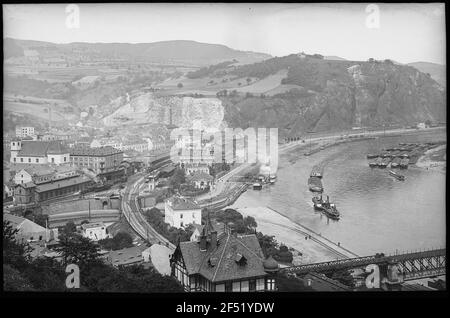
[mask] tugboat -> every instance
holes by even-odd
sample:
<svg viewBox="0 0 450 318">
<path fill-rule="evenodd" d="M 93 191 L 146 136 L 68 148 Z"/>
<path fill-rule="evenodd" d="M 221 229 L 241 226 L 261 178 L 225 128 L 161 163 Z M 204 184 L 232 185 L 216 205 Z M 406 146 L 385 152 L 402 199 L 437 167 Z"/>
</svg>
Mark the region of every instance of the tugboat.
<svg viewBox="0 0 450 318">
<path fill-rule="evenodd" d="M 389 170 L 389 174 L 394 177 L 398 180 L 400 181 L 404 181 L 405 180 L 405 176 L 398 174 L 391 170 Z"/>
<path fill-rule="evenodd" d="M 313 197 L 312 200 L 314 205 L 314 209 L 317 210 L 323 211 L 324 210 L 323 205 L 322 195 L 319 196 L 321 197 L 317 196 Z"/>
<path fill-rule="evenodd" d="M 329 202 L 329 196 L 327 196 L 327 201 L 322 203 L 323 209 L 324 211 L 327 216 L 332 219 L 339 220 L 340 216 L 340 214 L 337 209 L 335 205 Z"/>
</svg>

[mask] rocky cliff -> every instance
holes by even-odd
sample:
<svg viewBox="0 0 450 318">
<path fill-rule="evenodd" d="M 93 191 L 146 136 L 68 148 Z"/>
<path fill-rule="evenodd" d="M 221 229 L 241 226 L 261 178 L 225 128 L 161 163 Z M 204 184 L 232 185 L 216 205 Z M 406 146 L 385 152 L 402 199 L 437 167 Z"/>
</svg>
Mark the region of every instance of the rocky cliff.
<svg viewBox="0 0 450 318">
<path fill-rule="evenodd" d="M 218 128 L 223 125 L 224 111 L 221 100 L 214 98 L 200 98 L 169 96 L 159 97 L 152 93 L 142 93 L 132 97 L 121 106 L 113 113 L 103 118 L 103 123 L 107 126 L 116 126 L 122 124 L 140 124 L 147 123 L 170 124 L 185 128 L 192 128 L 194 122 L 199 122 L 202 127 L 208 129 L 213 129 Z"/>
<path fill-rule="evenodd" d="M 265 96 L 251 97 L 222 97 L 225 107 L 225 118 L 231 126 L 279 127 L 286 134 L 296 134 L 307 131 L 321 131 L 348 128 L 355 126 L 406 125 L 428 120 L 435 121 L 446 121 L 446 90 L 428 75 L 410 66 L 396 65 L 389 60 L 383 61 L 360 62 L 323 60 L 319 58 L 302 58 L 295 55 L 272 59 L 262 63 L 253 64 L 235 72 L 243 76 L 246 72 L 254 76 L 260 74 L 262 78 L 283 68 L 288 68 L 288 74 L 281 84 L 296 85 L 296 89 L 270 97 Z"/>
</svg>

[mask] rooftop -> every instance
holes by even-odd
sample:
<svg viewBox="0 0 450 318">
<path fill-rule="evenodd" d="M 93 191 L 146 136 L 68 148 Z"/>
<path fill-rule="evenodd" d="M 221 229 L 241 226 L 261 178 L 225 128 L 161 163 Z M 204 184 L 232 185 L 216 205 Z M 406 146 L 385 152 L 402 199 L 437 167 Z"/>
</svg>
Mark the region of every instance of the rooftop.
<svg viewBox="0 0 450 318">
<path fill-rule="evenodd" d="M 174 196 L 168 200 L 169 204 L 172 208 L 174 210 L 189 210 L 200 209 L 200 206 L 198 205 L 193 201 L 184 197 Z"/>
<path fill-rule="evenodd" d="M 29 141 L 27 140 L 22 142 L 21 150 L 19 151 L 18 156 L 46 157 L 48 153 L 49 154 L 64 154 L 69 153 L 69 150 L 62 145 L 59 141 Z"/>
<path fill-rule="evenodd" d="M 139 262 L 144 260 L 143 259 L 142 252 L 144 248 L 139 246 L 134 246 L 136 247 L 132 247 L 114 251 L 110 251 L 109 254 L 108 259 L 111 264 L 115 266 L 126 265 L 127 265 Z"/>
<path fill-rule="evenodd" d="M 218 236 L 218 243 L 215 249 L 208 243 L 206 251 L 200 251 L 199 242 L 180 242 L 176 252 L 181 252 L 184 261 L 189 275 L 194 274 L 200 274 L 207 279 L 213 282 L 217 282 L 242 279 L 250 277 L 265 276 L 266 274 L 263 266 L 264 256 L 258 241 L 255 235 L 236 236 L 232 234 L 228 234 Z M 240 265 L 238 261 L 244 259 L 246 264 Z"/>
<path fill-rule="evenodd" d="M 202 171 L 197 171 L 192 174 L 187 176 L 187 179 L 192 182 L 199 181 L 212 181 L 214 178 L 210 175 Z"/>
<path fill-rule="evenodd" d="M 77 147 L 73 147 L 70 151 L 70 155 L 73 156 L 106 156 L 115 154 L 124 153 L 123 152 L 110 146 L 98 147 L 93 148 L 87 147 L 83 147 L 75 146 Z"/>
<path fill-rule="evenodd" d="M 82 229 L 85 230 L 91 228 L 105 227 L 105 224 L 102 222 L 96 222 L 94 223 L 86 223 L 81 225 Z"/>
<path fill-rule="evenodd" d="M 56 189 L 79 184 L 91 181 L 91 179 L 84 175 L 80 175 L 82 176 L 78 176 L 70 178 L 55 181 L 47 183 L 37 185 L 36 188 L 36 192 L 44 192 Z"/>
</svg>

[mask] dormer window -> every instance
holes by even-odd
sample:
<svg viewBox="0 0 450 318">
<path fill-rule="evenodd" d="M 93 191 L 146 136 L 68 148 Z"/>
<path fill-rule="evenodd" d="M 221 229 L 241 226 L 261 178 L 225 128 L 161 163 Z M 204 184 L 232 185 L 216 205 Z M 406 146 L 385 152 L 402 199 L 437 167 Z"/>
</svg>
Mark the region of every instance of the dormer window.
<svg viewBox="0 0 450 318">
<path fill-rule="evenodd" d="M 216 266 L 218 262 L 218 258 L 216 257 L 211 257 L 208 261 L 208 265 L 212 267 Z"/>
<path fill-rule="evenodd" d="M 235 258 L 236 263 L 241 266 L 245 266 L 247 263 L 247 259 L 242 254 L 238 253 Z"/>
</svg>

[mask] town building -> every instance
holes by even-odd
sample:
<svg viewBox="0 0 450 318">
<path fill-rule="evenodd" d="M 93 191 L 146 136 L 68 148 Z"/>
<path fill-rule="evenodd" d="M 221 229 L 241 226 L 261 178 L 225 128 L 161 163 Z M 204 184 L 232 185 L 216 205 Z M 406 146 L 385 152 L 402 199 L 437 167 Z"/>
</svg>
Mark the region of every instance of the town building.
<svg viewBox="0 0 450 318">
<path fill-rule="evenodd" d="M 195 242 L 199 242 L 200 240 L 201 235 L 205 225 L 193 224 L 193 232 L 190 238 L 190 241 Z M 217 235 L 219 236 L 223 233 L 224 225 L 224 224 L 219 222 L 215 222 L 212 220 L 211 219 L 211 224 L 216 231 L 217 231 Z"/>
<path fill-rule="evenodd" d="M 196 189 L 205 189 L 211 187 L 212 184 L 214 179 L 212 176 L 206 173 L 202 172 L 196 172 L 186 177 L 187 181 L 193 185 Z"/>
<path fill-rule="evenodd" d="M 11 140 L 11 152 L 10 163 L 17 163 L 40 164 L 53 164 L 58 165 L 70 163 L 70 151 L 62 145 L 60 141 L 46 141 L 24 140 Z"/>
<path fill-rule="evenodd" d="M 209 167 L 207 164 L 197 163 L 187 163 L 183 165 L 186 175 L 190 175 L 196 173 L 196 172 L 200 172 L 204 173 L 209 174 Z"/>
<path fill-rule="evenodd" d="M 74 147 L 70 149 L 70 162 L 72 166 L 83 167 L 88 168 L 97 173 L 102 173 L 110 171 L 117 170 L 123 160 L 123 152 L 107 145 L 106 147 L 89 148 L 87 147 Z"/>
<path fill-rule="evenodd" d="M 70 195 L 85 190 L 93 185 L 93 181 L 88 177 L 84 175 L 80 175 L 78 176 L 36 184 L 33 182 L 29 182 L 21 184 L 17 184 L 14 189 L 14 202 L 16 205 L 35 204 Z"/>
<path fill-rule="evenodd" d="M 16 137 L 19 138 L 23 138 L 28 136 L 33 137 L 36 135 L 35 130 L 35 128 L 30 126 L 16 126 Z"/>
<path fill-rule="evenodd" d="M 83 237 L 89 238 L 90 239 L 94 241 L 98 241 L 104 239 L 109 238 L 107 228 L 103 222 L 97 222 L 95 223 L 86 223 L 81 225 L 82 233 Z"/>
<path fill-rule="evenodd" d="M 255 234 L 239 236 L 227 230 L 219 236 L 212 226 L 206 225 L 198 242 L 193 241 L 179 242 L 170 260 L 173 275 L 187 292 L 250 292 L 275 291 L 277 288 L 274 274 L 278 271 L 278 263 L 272 258 L 265 259 L 257 238 Z"/>
<path fill-rule="evenodd" d="M 175 196 L 165 201 L 165 223 L 168 223 L 170 226 L 178 228 L 183 228 L 191 224 L 201 224 L 201 208 L 193 201 L 183 197 Z"/>
<path fill-rule="evenodd" d="M 63 166 L 37 165 L 28 165 L 16 172 L 14 178 L 14 182 L 17 184 L 31 182 L 31 181 L 36 184 L 54 181 L 60 179 L 72 177 L 80 175 L 80 173 L 75 169 L 69 166 L 61 165 Z"/>
<path fill-rule="evenodd" d="M 48 242 L 53 240 L 57 240 L 58 236 L 58 229 L 47 229 L 25 218 L 21 217 L 8 213 L 3 213 L 3 220 L 9 222 L 14 229 L 19 230 L 16 234 L 16 239 L 20 241 L 29 242 Z"/>
</svg>

